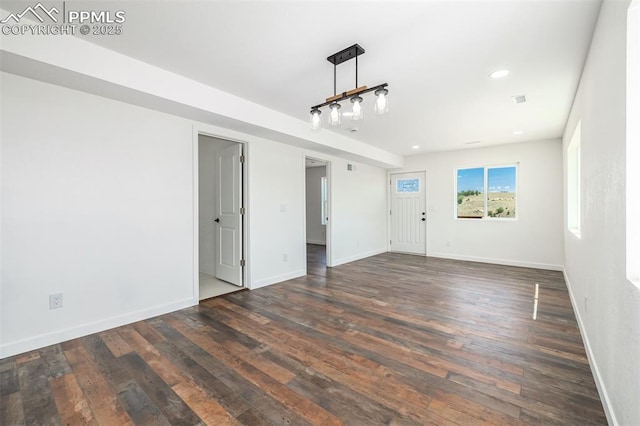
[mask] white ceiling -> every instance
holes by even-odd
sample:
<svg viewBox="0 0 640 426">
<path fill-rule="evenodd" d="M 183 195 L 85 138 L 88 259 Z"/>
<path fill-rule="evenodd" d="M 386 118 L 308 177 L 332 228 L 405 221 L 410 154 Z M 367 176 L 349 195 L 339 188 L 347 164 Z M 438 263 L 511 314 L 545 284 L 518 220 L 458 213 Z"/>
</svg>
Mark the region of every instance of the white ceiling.
<svg viewBox="0 0 640 426">
<path fill-rule="evenodd" d="M 360 44 L 367 52 L 359 58 L 359 85 L 373 86 L 385 82 L 389 83 L 390 114 L 382 117 L 373 116 L 373 94 L 365 95 L 366 118 L 355 125 L 348 119 L 337 131 L 368 144 L 402 155 L 559 137 L 563 131 L 592 35 L 600 4 L 600 0 L 506 1 L 476 1 L 370 2 L 216 1 L 120 2 L 118 6 L 127 12 L 123 35 L 87 37 L 89 41 L 307 121 L 309 108 L 333 94 L 333 65 L 326 60 L 327 56 L 355 43 Z M 338 92 L 355 88 L 354 60 L 338 65 Z M 487 75 L 504 67 L 512 72 L 505 79 L 493 80 Z M 529 102 L 517 105 L 512 102 L 511 96 L 525 94 Z M 113 9 L 114 3 L 105 3 L 107 9 Z M 516 130 L 524 131 L 523 135 L 513 135 Z"/>
</svg>

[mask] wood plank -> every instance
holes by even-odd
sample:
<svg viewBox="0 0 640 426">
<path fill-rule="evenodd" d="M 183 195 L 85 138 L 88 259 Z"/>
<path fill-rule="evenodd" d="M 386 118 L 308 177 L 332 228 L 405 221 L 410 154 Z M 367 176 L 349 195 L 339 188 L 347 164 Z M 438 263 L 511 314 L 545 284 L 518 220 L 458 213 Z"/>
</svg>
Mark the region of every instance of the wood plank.
<svg viewBox="0 0 640 426">
<path fill-rule="evenodd" d="M 88 401 L 86 399 L 76 379 L 75 375 L 71 373 L 63 376 L 59 376 L 51 381 L 52 391 L 55 401 L 62 423 L 66 425 L 97 425 L 99 424 L 95 418 Z"/>
<path fill-rule="evenodd" d="M 34 351 L 19 355 L 15 357 L 15 363 L 19 366 L 26 363 L 36 360 L 40 358 L 40 353 L 37 351 Z"/>
<path fill-rule="evenodd" d="M 11 394 L 3 395 L 0 399 L 0 425 L 26 425 L 21 396 L 20 392 L 16 392 Z"/>
<path fill-rule="evenodd" d="M 512 416 L 504 414 L 499 411 L 485 405 L 449 392 L 439 391 L 438 395 L 430 405 L 429 409 L 433 410 L 437 407 L 437 413 L 445 406 L 462 414 L 466 417 L 471 417 L 476 420 L 467 424 L 479 421 L 484 424 L 504 425 L 515 426 L 524 426 L 525 423 L 518 420 L 520 412 L 518 411 L 517 416 Z M 449 417 L 441 413 L 445 417 Z"/>
<path fill-rule="evenodd" d="M 64 352 L 80 386 L 89 403 L 91 409 L 97 421 L 101 424 L 133 425 L 133 422 L 118 400 L 116 394 L 110 387 L 107 380 L 92 360 L 85 348 L 76 341 L 72 348 L 69 344 Z"/>
<path fill-rule="evenodd" d="M 29 357 L 23 358 L 21 362 L 17 362 L 21 396 L 25 419 L 26 424 L 39 424 L 56 425 L 61 423 L 51 392 L 49 380 L 49 371 L 45 362 L 40 356 L 27 356 Z"/>
<path fill-rule="evenodd" d="M 138 322 L 131 325 L 142 337 L 152 345 L 155 345 L 156 343 L 160 343 L 166 340 L 163 336 L 151 327 L 148 322 Z"/>
<path fill-rule="evenodd" d="M 49 371 L 49 376 L 52 378 L 56 378 L 65 375 L 70 374 L 72 371 L 59 344 L 40 349 L 39 354 L 46 364 Z"/>
<path fill-rule="evenodd" d="M 334 413 L 347 424 L 381 424 L 388 423 L 390 418 L 396 421 L 407 420 L 393 410 L 372 399 L 368 398 L 339 382 L 316 371 L 306 368 L 298 374 L 296 378 L 288 384 L 290 388 L 308 399 Z"/>
<path fill-rule="evenodd" d="M 122 338 L 118 333 L 118 329 L 101 332 L 99 335 L 102 340 L 106 345 L 115 357 L 119 357 L 125 354 L 131 353 L 132 349 Z"/>
<path fill-rule="evenodd" d="M 186 402 L 189 406 L 199 417 L 205 424 L 214 426 L 233 425 L 243 424 L 237 420 L 220 405 L 212 402 L 210 396 L 198 386 L 193 386 L 192 384 L 178 383 L 172 388 L 181 399 Z"/>
<path fill-rule="evenodd" d="M 247 410 L 238 417 L 237 420 L 240 424 L 244 425 L 259 426 L 275 426 L 281 424 L 271 421 L 267 416 L 252 407 Z"/>
<path fill-rule="evenodd" d="M 20 391 L 20 385 L 18 376 L 18 372 L 14 362 L 12 367 L 0 372 L 0 398 Z"/>
<path fill-rule="evenodd" d="M 149 396 L 131 376 L 130 371 L 126 370 L 121 362 L 114 356 L 106 345 L 98 335 L 91 335 L 81 339 L 83 345 L 102 374 L 107 380 L 110 386 L 116 393 L 118 400 L 129 416 L 135 424 L 154 425 L 170 425 L 169 420 L 164 416 L 162 412 L 154 403 Z"/>
<path fill-rule="evenodd" d="M 186 383 L 191 382 L 191 377 L 177 366 L 161 355 L 157 349 L 153 346 L 141 335 L 132 327 L 122 327 L 118 332 L 130 347 L 145 360 L 161 378 L 166 383 L 170 386 L 180 383 Z"/>
<path fill-rule="evenodd" d="M 172 388 L 163 381 L 144 361 L 137 353 L 127 353 L 121 357 L 121 361 L 129 373 L 131 377 L 149 397 L 153 402 L 162 412 L 170 424 L 188 424 L 192 425 L 201 424 L 199 419 L 178 395 L 174 392 Z"/>
</svg>

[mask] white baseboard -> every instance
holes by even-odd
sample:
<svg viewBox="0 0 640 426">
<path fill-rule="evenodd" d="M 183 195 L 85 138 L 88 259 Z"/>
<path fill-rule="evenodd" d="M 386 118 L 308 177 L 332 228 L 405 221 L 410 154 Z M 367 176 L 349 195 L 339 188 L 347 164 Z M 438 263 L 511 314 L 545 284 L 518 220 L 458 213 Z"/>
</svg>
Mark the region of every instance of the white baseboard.
<svg viewBox="0 0 640 426">
<path fill-rule="evenodd" d="M 306 275 L 305 270 L 296 271 L 284 274 L 253 282 L 248 288 L 251 290 L 253 290 L 270 285 L 297 278 Z"/>
<path fill-rule="evenodd" d="M 307 240 L 307 244 L 320 245 L 326 246 L 326 241 L 316 240 Z"/>
<path fill-rule="evenodd" d="M 590 343 L 578 306 L 574 297 L 569 278 L 564 267 L 563 266 L 562 270 L 572 305 L 577 321 L 580 333 L 584 343 L 589 364 L 593 373 L 598 392 L 600 396 L 607 419 L 609 425 L 615 426 L 619 425 L 612 407 L 611 402 L 592 350 Z"/>
<path fill-rule="evenodd" d="M 198 304 L 199 302 L 192 297 L 176 302 L 174 302 L 120 315 L 60 330 L 31 337 L 0 346 L 0 359 L 30 351 L 102 331 L 172 312 Z"/>
<path fill-rule="evenodd" d="M 519 261 L 504 259 L 486 258 L 482 257 L 458 255 L 446 253 L 435 253 L 431 252 L 426 254 L 429 257 L 433 257 L 467 261 L 512 266 L 559 271 L 563 271 L 563 266 L 559 265 L 539 263 L 523 261 Z"/>
<path fill-rule="evenodd" d="M 387 248 L 383 248 L 362 253 L 352 256 L 344 258 L 334 260 L 332 266 L 333 267 L 348 263 L 366 258 L 387 252 Z"/>
</svg>

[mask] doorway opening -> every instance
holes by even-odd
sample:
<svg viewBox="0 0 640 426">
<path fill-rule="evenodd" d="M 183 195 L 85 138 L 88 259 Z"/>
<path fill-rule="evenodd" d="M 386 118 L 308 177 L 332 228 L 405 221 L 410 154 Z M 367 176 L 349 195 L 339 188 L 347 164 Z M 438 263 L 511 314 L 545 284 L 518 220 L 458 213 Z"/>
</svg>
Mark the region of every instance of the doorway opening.
<svg viewBox="0 0 640 426">
<path fill-rule="evenodd" d="M 244 287 L 244 200 L 243 193 L 244 165 L 243 144 L 198 133 L 198 252 L 199 300 L 205 299 L 240 290 Z"/>
<path fill-rule="evenodd" d="M 326 161 L 306 156 L 305 163 L 306 239 L 307 275 L 326 275 L 328 253 L 330 249 L 329 226 L 330 215 L 329 210 L 330 183 L 329 172 L 330 164 Z"/>
</svg>

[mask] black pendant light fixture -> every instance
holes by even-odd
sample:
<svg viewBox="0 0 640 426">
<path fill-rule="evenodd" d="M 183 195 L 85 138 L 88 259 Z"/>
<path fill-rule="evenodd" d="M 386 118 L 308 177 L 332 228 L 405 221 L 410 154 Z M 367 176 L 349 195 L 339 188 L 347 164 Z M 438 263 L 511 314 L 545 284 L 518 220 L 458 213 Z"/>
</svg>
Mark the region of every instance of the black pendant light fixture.
<svg viewBox="0 0 640 426">
<path fill-rule="evenodd" d="M 359 120 L 363 119 L 363 110 L 362 106 L 363 100 L 362 95 L 373 91 L 376 97 L 374 107 L 374 111 L 378 114 L 385 114 L 388 110 L 388 96 L 387 82 L 370 88 L 366 86 L 358 87 L 358 56 L 366 52 L 358 43 L 354 45 L 344 49 L 328 57 L 327 60 L 334 65 L 334 95 L 328 98 L 322 103 L 311 107 L 311 126 L 312 130 L 316 130 L 320 129 L 321 123 L 320 115 L 323 112 L 319 109 L 329 105 L 328 120 L 329 124 L 333 126 L 340 125 L 342 116 L 341 110 L 342 105 L 339 103 L 348 99 L 352 105 L 352 109 L 351 120 Z M 351 59 L 355 59 L 355 88 L 349 91 L 338 94 L 336 92 L 336 66 Z"/>
</svg>

